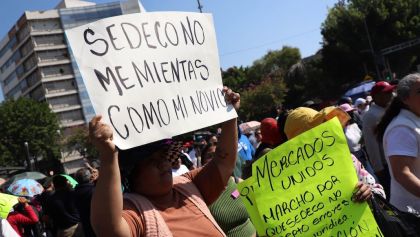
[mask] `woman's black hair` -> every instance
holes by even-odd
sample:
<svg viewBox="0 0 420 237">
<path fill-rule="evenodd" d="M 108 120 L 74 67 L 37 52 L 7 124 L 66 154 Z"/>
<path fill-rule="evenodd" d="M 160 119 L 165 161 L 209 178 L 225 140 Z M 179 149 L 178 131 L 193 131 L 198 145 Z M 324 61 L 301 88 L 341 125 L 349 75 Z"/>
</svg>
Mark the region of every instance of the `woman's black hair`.
<svg viewBox="0 0 420 237">
<path fill-rule="evenodd" d="M 406 76 L 398 83 L 397 88 L 397 96 L 393 98 L 390 104 L 387 108 L 383 116 L 375 129 L 376 136 L 378 142 L 382 143 L 383 137 L 387 127 L 396 116 L 400 113 L 401 109 L 408 109 L 406 105 L 402 102 L 409 97 L 410 91 L 415 82 L 420 79 L 420 73 L 414 73 Z"/>
<path fill-rule="evenodd" d="M 287 135 L 286 135 L 284 130 L 286 122 L 288 115 L 288 111 L 284 110 L 283 110 L 278 117 L 277 121 L 277 125 L 278 129 L 281 139 L 281 141 L 286 142 L 288 140 Z"/>
<path fill-rule="evenodd" d="M 405 106 L 404 104 L 398 97 L 394 97 L 387 109 L 385 113 L 378 124 L 375 129 L 376 137 L 377 141 L 381 144 L 383 139 L 384 134 L 387 127 L 396 116 L 400 113 L 401 109 L 406 107 Z"/>
</svg>

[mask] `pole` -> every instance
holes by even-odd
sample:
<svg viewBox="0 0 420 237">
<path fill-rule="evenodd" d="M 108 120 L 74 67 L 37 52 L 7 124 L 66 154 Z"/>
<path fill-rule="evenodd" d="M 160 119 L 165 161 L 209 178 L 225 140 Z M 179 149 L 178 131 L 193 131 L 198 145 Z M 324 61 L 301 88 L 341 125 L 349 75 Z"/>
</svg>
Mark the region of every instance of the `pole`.
<svg viewBox="0 0 420 237">
<path fill-rule="evenodd" d="M 24 144 L 26 152 L 26 158 L 27 166 L 27 170 L 32 171 L 32 167 L 30 159 L 29 146 L 28 142 L 25 141 Z"/>
<path fill-rule="evenodd" d="M 199 8 L 200 13 L 202 13 L 202 9 L 203 7 L 200 2 L 200 0 L 197 0 L 198 6 L 198 10 Z"/>
<path fill-rule="evenodd" d="M 376 58 L 372 42 L 371 41 L 370 35 L 366 21 L 366 18 L 363 19 L 364 25 L 364 27 L 366 32 L 369 45 L 371 53 L 372 53 L 373 58 L 376 71 L 377 74 L 380 81 L 382 81 L 382 76 L 380 72 L 378 67 Z"/>
</svg>

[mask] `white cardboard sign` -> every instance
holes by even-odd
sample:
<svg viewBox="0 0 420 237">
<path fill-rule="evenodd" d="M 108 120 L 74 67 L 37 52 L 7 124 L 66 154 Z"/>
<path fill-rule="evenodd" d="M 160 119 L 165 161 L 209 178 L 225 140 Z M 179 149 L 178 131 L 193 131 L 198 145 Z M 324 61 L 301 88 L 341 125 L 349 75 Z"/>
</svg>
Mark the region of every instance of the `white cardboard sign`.
<svg viewBox="0 0 420 237">
<path fill-rule="evenodd" d="M 174 12 L 155 12 L 124 15 L 104 19 L 65 31 L 67 38 L 85 84 L 96 114 L 102 114 L 105 122 L 110 125 L 114 132 L 114 142 L 121 149 L 127 149 L 137 146 L 216 124 L 237 117 L 236 113 L 232 106 L 226 106 L 222 92 L 222 83 L 215 32 L 211 14 Z"/>
</svg>

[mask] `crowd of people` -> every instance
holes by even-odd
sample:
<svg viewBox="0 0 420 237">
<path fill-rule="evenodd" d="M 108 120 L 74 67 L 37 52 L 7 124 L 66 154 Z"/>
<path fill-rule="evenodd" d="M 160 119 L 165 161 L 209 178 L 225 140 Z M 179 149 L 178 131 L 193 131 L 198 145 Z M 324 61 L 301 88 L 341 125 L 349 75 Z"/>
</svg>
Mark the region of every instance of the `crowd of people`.
<svg viewBox="0 0 420 237">
<path fill-rule="evenodd" d="M 250 237 L 258 234 L 239 196 L 237 184 L 252 175 L 252 163 L 283 143 L 316 126 L 334 117 L 339 117 L 352 156 L 341 159 L 352 159 L 358 179 L 353 198 L 354 202 L 367 202 L 376 194 L 387 199 L 402 212 L 413 212 L 420 210 L 420 74 L 409 74 L 394 85 L 384 81 L 377 82 L 366 97 L 354 99 L 343 97 L 333 106 L 319 108 L 317 104 L 308 102 L 300 107 L 288 110 L 280 108 L 276 117 L 263 119 L 259 127 L 245 131 L 238 130 L 238 120 L 234 119 L 222 123 L 218 132 L 199 137 L 194 144 L 167 139 L 121 151 L 113 142 L 113 133 L 110 127 L 102 121 L 101 116 L 94 117 L 89 125 L 90 139 L 99 151 L 100 171 L 91 167 L 79 169 L 74 175 L 79 184 L 73 190 L 64 176 L 55 176 L 50 183 L 46 184 L 44 192 L 30 200 L 22 196 L 6 219 L 18 236 L 35 236 L 35 225 L 42 229 L 42 236 L 86 236 L 138 237 L 143 236 L 209 236 Z M 224 87 L 225 100 L 238 110 L 240 105 L 240 95 Z"/>
</svg>

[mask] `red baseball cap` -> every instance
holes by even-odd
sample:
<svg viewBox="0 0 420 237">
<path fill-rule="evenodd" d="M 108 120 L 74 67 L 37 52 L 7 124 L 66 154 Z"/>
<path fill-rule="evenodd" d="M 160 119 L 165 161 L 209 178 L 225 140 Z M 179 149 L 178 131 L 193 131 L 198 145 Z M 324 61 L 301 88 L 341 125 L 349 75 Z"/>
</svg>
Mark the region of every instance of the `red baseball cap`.
<svg viewBox="0 0 420 237">
<path fill-rule="evenodd" d="M 371 95 L 373 95 L 379 93 L 386 93 L 391 92 L 395 89 L 396 85 L 391 85 L 387 82 L 383 81 L 379 81 L 372 87 L 371 91 Z"/>
</svg>

